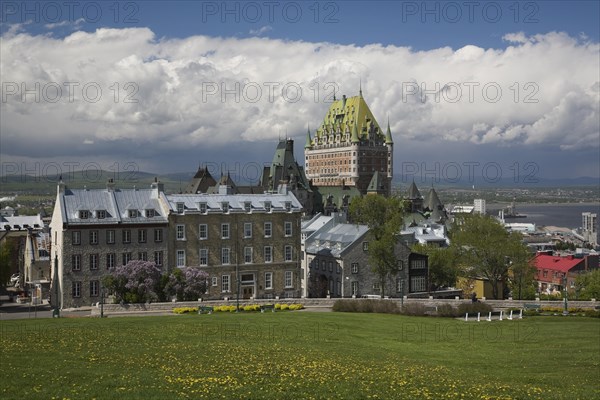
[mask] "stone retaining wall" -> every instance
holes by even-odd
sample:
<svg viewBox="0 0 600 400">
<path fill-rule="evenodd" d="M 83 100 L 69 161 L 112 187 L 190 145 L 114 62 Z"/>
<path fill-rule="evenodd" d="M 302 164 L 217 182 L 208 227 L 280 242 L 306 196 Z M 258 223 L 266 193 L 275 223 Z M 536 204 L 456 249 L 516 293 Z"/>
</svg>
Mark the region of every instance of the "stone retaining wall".
<svg viewBox="0 0 600 400">
<path fill-rule="evenodd" d="M 104 304 L 104 314 L 147 311 L 151 312 L 170 311 L 174 308 L 185 307 L 196 307 L 200 305 L 214 306 L 223 305 L 236 305 L 235 299 L 228 301 L 177 302 L 159 303 L 131 304 Z M 299 298 L 292 299 L 268 300 L 261 299 L 253 300 L 240 300 L 240 306 L 251 304 L 272 304 L 276 303 L 289 304 L 297 303 L 302 304 L 306 307 L 332 307 L 335 301 L 340 299 L 307 298 L 303 299 Z M 508 300 L 481 300 L 497 310 L 509 308 L 523 308 L 523 304 L 539 304 L 543 307 L 563 307 L 563 301 Z M 450 304 L 456 306 L 462 303 L 470 303 L 471 300 L 460 299 L 456 300 L 448 299 L 411 299 L 403 299 L 404 304 L 415 303 L 420 303 L 427 307 L 435 307 L 444 304 Z M 568 301 L 569 308 L 587 308 L 592 309 L 597 306 L 600 306 L 600 302 L 596 301 Z M 95 316 L 100 314 L 100 309 L 99 305 L 93 305 L 91 315 Z M 394 298 L 385 300 L 401 303 L 401 299 Z M 361 299 L 355 299 L 347 298 L 346 300 L 356 301 Z"/>
</svg>

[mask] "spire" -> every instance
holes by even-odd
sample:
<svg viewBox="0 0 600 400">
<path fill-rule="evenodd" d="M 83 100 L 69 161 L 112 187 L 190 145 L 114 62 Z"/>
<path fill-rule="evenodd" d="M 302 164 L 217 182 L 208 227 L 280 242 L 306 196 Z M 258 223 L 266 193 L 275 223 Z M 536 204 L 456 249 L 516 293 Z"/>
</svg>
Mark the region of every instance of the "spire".
<svg viewBox="0 0 600 400">
<path fill-rule="evenodd" d="M 308 125 L 306 140 L 305 149 L 310 149 L 312 146 L 312 141 L 310 133 L 310 128 Z"/>
<path fill-rule="evenodd" d="M 335 85 L 334 84 L 333 97 L 333 101 L 336 101 L 335 89 Z"/>
<path fill-rule="evenodd" d="M 359 143 L 360 140 L 359 139 L 357 126 L 356 121 L 352 128 L 351 137 L 351 143 Z"/>
<path fill-rule="evenodd" d="M 359 82 L 359 96 L 362 98 L 363 97 L 362 92 L 362 80 L 360 77 Z"/>
<path fill-rule="evenodd" d="M 393 140 L 392 138 L 390 126 L 389 120 L 389 116 L 388 114 L 387 129 L 385 141 L 386 144 L 393 144 Z"/>
</svg>

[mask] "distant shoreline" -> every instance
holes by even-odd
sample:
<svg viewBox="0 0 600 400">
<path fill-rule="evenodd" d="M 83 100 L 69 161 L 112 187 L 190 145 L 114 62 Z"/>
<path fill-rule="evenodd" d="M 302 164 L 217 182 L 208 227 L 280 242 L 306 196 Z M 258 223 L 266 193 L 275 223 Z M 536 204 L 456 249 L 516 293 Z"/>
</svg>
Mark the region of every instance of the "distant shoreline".
<svg viewBox="0 0 600 400">
<path fill-rule="evenodd" d="M 518 209 L 519 206 L 543 206 L 541 207 L 550 206 L 597 206 L 600 210 L 600 203 L 592 202 L 556 202 L 552 203 L 546 202 L 541 203 L 529 202 L 515 202 L 515 207 Z M 492 208 L 492 209 L 500 207 L 505 207 L 511 204 L 511 202 L 504 202 L 502 203 L 488 203 L 487 208 Z"/>
</svg>

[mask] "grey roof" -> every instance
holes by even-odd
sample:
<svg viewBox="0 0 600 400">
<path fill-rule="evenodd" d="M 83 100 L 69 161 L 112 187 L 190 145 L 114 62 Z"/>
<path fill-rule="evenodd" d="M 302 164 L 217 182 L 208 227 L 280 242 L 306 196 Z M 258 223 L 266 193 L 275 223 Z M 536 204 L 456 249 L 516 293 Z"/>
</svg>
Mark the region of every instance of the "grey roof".
<svg viewBox="0 0 600 400">
<path fill-rule="evenodd" d="M 239 194 L 175 194 L 166 196 L 172 211 L 177 212 L 177 203 L 184 203 L 184 210 L 187 212 L 199 212 L 199 203 L 206 203 L 207 207 L 207 212 L 217 212 L 222 213 L 222 208 L 223 202 L 227 202 L 229 206 L 229 212 L 245 212 L 246 203 L 250 201 L 252 211 L 258 211 L 267 212 L 265 203 L 270 203 L 272 211 L 286 211 L 286 202 L 290 202 L 291 212 L 301 212 L 302 206 L 292 192 L 286 193 Z"/>
<path fill-rule="evenodd" d="M 84 224 L 147 223 L 167 223 L 168 209 L 162 205 L 167 203 L 164 194 L 156 189 L 71 189 L 65 188 L 64 193 L 59 193 L 58 199 L 60 206 L 62 223 L 71 224 Z M 89 217 L 85 219 L 80 218 L 80 211 L 90 211 Z M 149 209 L 154 210 L 154 216 L 148 218 L 144 212 Z M 97 212 L 103 210 L 107 212 L 105 218 L 98 218 Z M 137 210 L 136 217 L 130 217 L 129 210 Z"/>
<path fill-rule="evenodd" d="M 17 226 L 21 229 L 26 229 L 27 227 L 35 229 L 43 229 L 44 223 L 40 215 L 39 214 L 34 216 L 0 216 L 0 230 L 7 230 L 5 226 L 9 226 L 11 230 L 12 229 L 18 229 Z"/>
<path fill-rule="evenodd" d="M 434 188 L 432 187 L 426 196 L 425 201 L 425 207 L 432 211 L 438 208 L 443 208 L 443 206 Z"/>
<path fill-rule="evenodd" d="M 306 253 L 316 254 L 325 251 L 335 257 L 339 256 L 354 243 L 362 238 L 369 230 L 366 225 L 362 225 L 339 223 L 316 232 L 307 239 L 305 249 Z"/>
<path fill-rule="evenodd" d="M 414 180 L 409 188 L 407 197 L 409 200 L 413 200 L 422 198 L 422 196 L 417 187 Z"/>
<path fill-rule="evenodd" d="M 313 232 L 317 230 L 335 218 L 332 216 L 326 216 L 319 213 L 309 220 L 302 222 L 301 230 L 304 232 Z"/>
</svg>

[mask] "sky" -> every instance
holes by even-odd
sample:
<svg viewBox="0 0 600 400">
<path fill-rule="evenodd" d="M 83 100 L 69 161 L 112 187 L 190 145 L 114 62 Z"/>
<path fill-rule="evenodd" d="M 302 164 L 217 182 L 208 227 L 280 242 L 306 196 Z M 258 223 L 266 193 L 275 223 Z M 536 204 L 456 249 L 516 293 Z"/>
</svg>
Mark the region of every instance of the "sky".
<svg viewBox="0 0 600 400">
<path fill-rule="evenodd" d="M 100 169 L 134 174 L 136 170 L 159 173 L 194 171 L 204 163 L 255 181 L 259 165 L 270 161 L 279 138 L 295 138 L 295 155 L 302 165 L 307 128 L 313 136 L 335 95 L 358 96 L 359 88 L 381 126 L 389 122 L 394 140 L 395 176 L 411 175 L 423 181 L 450 183 L 460 177 L 489 182 L 502 178 L 533 186 L 539 178 L 600 177 L 600 1 L 259 1 L 255 2 L 189 1 L 104 1 L 40 2 L 4 1 L 0 6 L 0 72 L 2 85 L 0 119 L 0 175 L 40 175 L 84 169 Z"/>
</svg>

